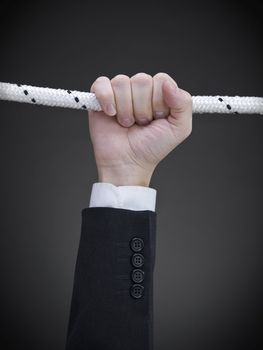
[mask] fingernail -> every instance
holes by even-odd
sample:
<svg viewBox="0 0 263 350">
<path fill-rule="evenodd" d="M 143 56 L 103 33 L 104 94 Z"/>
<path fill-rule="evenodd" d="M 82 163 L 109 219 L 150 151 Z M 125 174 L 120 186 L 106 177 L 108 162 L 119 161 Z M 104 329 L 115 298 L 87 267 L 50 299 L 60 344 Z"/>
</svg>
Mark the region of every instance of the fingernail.
<svg viewBox="0 0 263 350">
<path fill-rule="evenodd" d="M 155 114 L 154 115 L 155 119 L 158 119 L 166 117 L 165 116 L 165 112 L 157 111 L 153 113 Z"/>
<path fill-rule="evenodd" d="M 139 124 L 141 125 L 145 125 L 149 124 L 149 120 L 147 118 L 143 118 L 139 120 Z"/>
<path fill-rule="evenodd" d="M 133 125 L 133 121 L 131 119 L 127 118 L 126 118 L 122 120 L 122 125 L 125 127 L 129 127 Z"/>
<path fill-rule="evenodd" d="M 112 116 L 116 114 L 116 109 L 114 105 L 112 104 L 107 104 L 106 107 L 106 111 L 108 115 Z"/>
</svg>

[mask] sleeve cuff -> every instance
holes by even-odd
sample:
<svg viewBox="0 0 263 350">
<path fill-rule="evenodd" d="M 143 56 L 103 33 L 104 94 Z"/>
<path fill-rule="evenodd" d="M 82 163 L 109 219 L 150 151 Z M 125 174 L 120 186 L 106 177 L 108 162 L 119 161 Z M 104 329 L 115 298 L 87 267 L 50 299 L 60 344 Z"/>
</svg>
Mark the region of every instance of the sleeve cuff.
<svg viewBox="0 0 263 350">
<path fill-rule="evenodd" d="M 146 210 L 155 211 L 156 201 L 156 195 L 157 191 L 152 188 L 141 186 L 116 186 L 112 184 L 108 183 L 94 183 L 92 187 L 90 202 L 89 207 L 106 207 L 119 208 L 133 210 Z"/>
</svg>

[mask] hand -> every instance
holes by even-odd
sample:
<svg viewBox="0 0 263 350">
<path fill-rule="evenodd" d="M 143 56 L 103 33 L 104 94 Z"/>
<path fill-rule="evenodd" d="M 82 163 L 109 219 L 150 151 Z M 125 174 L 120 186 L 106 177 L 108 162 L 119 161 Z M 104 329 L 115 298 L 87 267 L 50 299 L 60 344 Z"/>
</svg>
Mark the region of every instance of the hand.
<svg viewBox="0 0 263 350">
<path fill-rule="evenodd" d="M 130 78 L 124 75 L 118 75 L 111 79 L 103 76 L 98 78 L 92 85 L 91 90 L 96 96 L 103 110 L 102 112 L 89 111 L 89 126 L 91 138 L 93 145 L 98 172 L 99 182 L 108 182 L 118 186 L 125 185 L 149 186 L 152 174 L 159 162 L 178 145 L 191 134 L 192 126 L 192 99 L 189 93 L 179 88 L 176 83 L 168 74 L 158 73 L 153 77 L 144 73 L 139 73 Z"/>
</svg>

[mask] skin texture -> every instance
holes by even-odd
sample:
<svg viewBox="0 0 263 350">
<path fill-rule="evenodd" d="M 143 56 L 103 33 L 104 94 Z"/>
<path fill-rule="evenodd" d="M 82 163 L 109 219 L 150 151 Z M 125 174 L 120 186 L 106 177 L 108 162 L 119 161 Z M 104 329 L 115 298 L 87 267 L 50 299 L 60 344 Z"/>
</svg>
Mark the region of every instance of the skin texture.
<svg viewBox="0 0 263 350">
<path fill-rule="evenodd" d="M 162 159 L 191 134 L 192 128 L 192 98 L 188 92 L 179 88 L 175 81 L 167 73 L 159 73 L 153 76 L 143 73 L 138 73 L 130 78 L 125 75 L 117 75 L 113 79 L 103 76 L 95 80 L 90 89 L 96 96 L 103 110 L 102 112 L 89 111 L 89 124 L 90 134 L 93 145 L 98 174 L 98 181 L 111 183 L 117 186 L 126 185 L 149 186 L 152 175 L 156 167 Z"/>
</svg>

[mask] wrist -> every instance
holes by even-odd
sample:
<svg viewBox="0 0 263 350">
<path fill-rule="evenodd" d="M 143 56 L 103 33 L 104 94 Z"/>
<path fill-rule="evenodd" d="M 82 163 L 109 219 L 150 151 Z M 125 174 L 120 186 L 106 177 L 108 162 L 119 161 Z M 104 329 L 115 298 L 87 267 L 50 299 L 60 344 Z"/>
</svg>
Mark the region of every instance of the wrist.
<svg viewBox="0 0 263 350">
<path fill-rule="evenodd" d="M 101 182 L 110 183 L 116 186 L 140 186 L 149 187 L 153 171 L 148 170 L 144 169 L 133 169 L 129 167 L 123 166 L 118 166 L 118 168 L 111 167 L 105 168 L 98 168 L 98 181 Z"/>
</svg>

